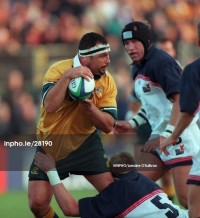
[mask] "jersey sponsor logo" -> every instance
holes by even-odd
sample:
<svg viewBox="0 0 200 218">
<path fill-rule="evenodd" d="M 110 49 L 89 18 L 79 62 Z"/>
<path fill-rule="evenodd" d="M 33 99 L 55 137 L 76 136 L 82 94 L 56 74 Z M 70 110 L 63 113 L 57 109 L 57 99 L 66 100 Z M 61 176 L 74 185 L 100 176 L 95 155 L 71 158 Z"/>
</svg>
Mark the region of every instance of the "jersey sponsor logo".
<svg viewBox="0 0 200 218">
<path fill-rule="evenodd" d="M 31 174 L 37 175 L 38 173 L 39 168 L 37 167 L 33 167 L 32 171 L 31 169 Z"/>
<path fill-rule="evenodd" d="M 151 92 L 151 90 L 150 83 L 147 83 L 146 86 L 142 87 L 144 93 Z"/>
<path fill-rule="evenodd" d="M 176 156 L 177 155 L 179 155 L 184 153 L 185 149 L 183 144 L 181 145 L 180 145 L 178 149 L 175 149 Z"/>
</svg>

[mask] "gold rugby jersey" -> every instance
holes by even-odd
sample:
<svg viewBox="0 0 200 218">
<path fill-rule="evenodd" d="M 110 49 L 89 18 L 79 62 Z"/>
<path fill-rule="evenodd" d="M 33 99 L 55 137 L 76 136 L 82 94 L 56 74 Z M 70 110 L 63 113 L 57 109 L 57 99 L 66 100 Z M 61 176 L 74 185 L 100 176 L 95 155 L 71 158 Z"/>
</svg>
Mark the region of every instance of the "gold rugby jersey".
<svg viewBox="0 0 200 218">
<path fill-rule="evenodd" d="M 77 101 L 72 100 L 66 89 L 66 95 L 65 99 L 59 109 L 55 112 L 51 113 L 47 113 L 42 103 L 41 105 L 41 112 L 37 128 L 37 134 L 38 140 L 48 141 L 52 141 L 53 146 L 42 146 L 45 152 L 52 154 L 56 160 L 62 159 L 70 153 L 78 148 L 96 128 L 92 124 L 85 114 L 83 110 L 82 105 Z M 117 91 L 115 83 L 110 73 L 106 71 L 106 74 L 99 79 L 95 81 L 95 88 L 93 96 L 93 102 L 96 107 L 112 115 L 117 120 L 117 110 L 116 99 Z M 43 84 L 42 97 L 43 102 L 46 95 L 50 89 L 61 77 L 64 72 L 69 69 L 73 67 L 80 66 L 79 59 L 77 55 L 74 59 L 71 59 L 59 61 L 52 65 L 48 70 L 44 78 Z"/>
</svg>

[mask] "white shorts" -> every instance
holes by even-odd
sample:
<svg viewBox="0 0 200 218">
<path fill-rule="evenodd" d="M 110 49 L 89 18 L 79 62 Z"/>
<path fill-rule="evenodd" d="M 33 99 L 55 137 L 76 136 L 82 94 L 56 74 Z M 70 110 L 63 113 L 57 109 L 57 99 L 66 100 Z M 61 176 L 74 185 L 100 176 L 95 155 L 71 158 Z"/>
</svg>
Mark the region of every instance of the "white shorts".
<svg viewBox="0 0 200 218">
<path fill-rule="evenodd" d="M 193 157 L 193 163 L 191 169 L 189 173 L 189 175 L 188 179 L 187 184 L 194 184 L 200 186 L 200 151 L 198 154 Z M 200 144 L 200 141 L 199 142 Z"/>
<path fill-rule="evenodd" d="M 161 154 L 159 147 L 156 151 L 159 155 L 160 157 L 167 167 L 171 168 L 173 167 L 185 165 L 191 165 L 192 163 L 192 157 L 199 153 L 200 149 L 200 130 L 196 123 L 191 123 L 188 128 L 186 128 L 184 132 L 181 135 L 181 141 L 179 144 L 173 145 L 168 146 L 167 150 L 169 151 L 169 155 L 167 156 L 163 153 Z"/>
</svg>

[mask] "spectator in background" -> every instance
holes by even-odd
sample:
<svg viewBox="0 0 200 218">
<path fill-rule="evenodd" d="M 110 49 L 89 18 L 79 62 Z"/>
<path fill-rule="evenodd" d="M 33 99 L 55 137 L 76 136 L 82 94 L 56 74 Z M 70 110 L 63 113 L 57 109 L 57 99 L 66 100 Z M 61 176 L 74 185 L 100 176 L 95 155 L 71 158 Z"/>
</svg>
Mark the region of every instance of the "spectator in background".
<svg viewBox="0 0 200 218">
<path fill-rule="evenodd" d="M 8 103 L 11 111 L 11 117 L 13 134 L 19 135 L 20 134 L 33 134 L 35 133 L 36 123 L 36 115 L 37 109 L 33 98 L 32 95 L 27 92 L 25 88 L 25 84 L 23 75 L 21 71 L 19 70 L 13 70 L 9 73 L 8 77 L 7 86 L 3 96 L 4 101 Z"/>
<path fill-rule="evenodd" d="M 11 116 L 11 109 L 8 103 L 4 102 L 5 101 L 0 100 L 0 138 L 6 140 L 7 138 L 8 140 L 11 135 L 12 137 L 13 131 Z"/>
<path fill-rule="evenodd" d="M 174 58 L 176 59 L 176 50 L 172 41 L 169 39 L 165 37 L 160 37 L 156 42 L 156 46 L 161 49 L 163 50 Z"/>
<path fill-rule="evenodd" d="M 13 134 L 22 134 L 20 125 L 21 127 L 22 120 L 21 111 L 19 105 L 19 99 L 21 94 L 24 90 L 24 79 L 21 71 L 17 70 L 13 70 L 9 72 L 8 76 L 7 85 L 3 98 L 9 105 L 11 109 L 12 118 L 11 116 L 13 127 Z"/>
<path fill-rule="evenodd" d="M 165 37 L 158 37 L 157 41 L 156 42 L 156 46 L 161 49 L 163 50 L 175 59 L 180 66 L 181 66 L 178 60 L 177 59 L 177 54 L 175 46 L 173 42 L 173 40 L 172 42 L 169 38 Z"/>
</svg>

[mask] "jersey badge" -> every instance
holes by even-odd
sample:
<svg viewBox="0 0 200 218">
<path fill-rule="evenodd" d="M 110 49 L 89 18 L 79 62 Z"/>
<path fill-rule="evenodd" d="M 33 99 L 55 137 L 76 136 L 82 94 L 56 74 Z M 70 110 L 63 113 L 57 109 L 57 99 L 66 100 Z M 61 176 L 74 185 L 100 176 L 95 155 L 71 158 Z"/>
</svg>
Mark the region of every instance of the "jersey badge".
<svg viewBox="0 0 200 218">
<path fill-rule="evenodd" d="M 176 155 L 179 155 L 184 153 L 185 149 L 183 144 L 181 144 L 178 149 L 175 149 Z"/>
<path fill-rule="evenodd" d="M 33 167 L 32 171 L 31 169 L 31 174 L 37 175 L 38 173 L 39 168 L 37 167 Z"/>
<path fill-rule="evenodd" d="M 103 88 L 99 86 L 100 87 L 95 87 L 95 90 L 96 94 L 102 94 L 103 92 Z"/>
<path fill-rule="evenodd" d="M 151 92 L 151 88 L 150 83 L 148 83 L 143 87 L 143 91 L 144 93 Z"/>
</svg>

